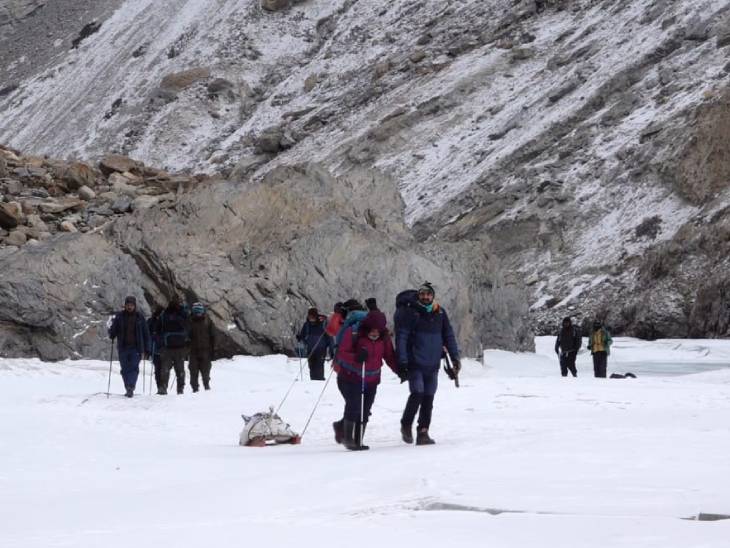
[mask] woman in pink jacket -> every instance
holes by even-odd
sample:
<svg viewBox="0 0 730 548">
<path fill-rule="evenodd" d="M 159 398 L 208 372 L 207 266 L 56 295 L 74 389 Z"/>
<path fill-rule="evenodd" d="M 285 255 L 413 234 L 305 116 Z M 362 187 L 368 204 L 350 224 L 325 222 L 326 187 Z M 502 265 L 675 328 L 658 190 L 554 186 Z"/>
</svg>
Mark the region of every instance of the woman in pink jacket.
<svg viewBox="0 0 730 548">
<path fill-rule="evenodd" d="M 344 419 L 333 423 L 336 440 L 343 443 L 348 450 L 368 450 L 368 446 L 361 444 L 365 429 L 381 376 L 383 361 L 397 374 L 397 362 L 393 345 L 387 328 L 385 314 L 376 310 L 368 313 L 355 332 L 353 327 L 348 327 L 343 336 L 334 359 L 334 367 L 337 374 L 338 387 L 345 400 Z"/>
</svg>

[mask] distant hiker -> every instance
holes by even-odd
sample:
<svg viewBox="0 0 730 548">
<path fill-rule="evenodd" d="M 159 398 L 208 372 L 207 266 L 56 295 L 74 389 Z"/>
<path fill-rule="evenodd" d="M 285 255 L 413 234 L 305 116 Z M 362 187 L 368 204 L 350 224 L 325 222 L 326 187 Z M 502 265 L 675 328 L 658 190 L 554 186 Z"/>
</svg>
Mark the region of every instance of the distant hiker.
<svg viewBox="0 0 730 548">
<path fill-rule="evenodd" d="M 401 421 L 401 431 L 403 442 L 413 443 L 412 427 L 417 411 L 419 414 L 416 441 L 416 445 L 427 445 L 435 443 L 429 434 L 434 398 L 437 389 L 439 369 L 444 348 L 447 350 L 453 364 L 453 368 L 457 375 L 461 368 L 458 347 L 455 335 L 445 310 L 434 302 L 435 290 L 430 283 L 426 282 L 417 290 L 402 291 L 396 298 L 396 310 L 394 318 L 397 354 L 399 366 L 398 373 L 402 380 L 408 380 L 410 393 Z"/>
<path fill-rule="evenodd" d="M 203 385 L 205 390 L 210 390 L 210 380 L 211 366 L 215 351 L 215 334 L 212 322 L 206 312 L 205 306 L 198 301 L 192 305 L 192 313 L 190 323 L 190 357 L 189 361 L 190 383 L 193 392 L 199 392 L 199 376 L 202 376 Z"/>
<path fill-rule="evenodd" d="M 575 377 L 577 376 L 576 363 L 577 354 L 582 345 L 582 338 L 577 326 L 573 325 L 570 317 L 565 317 L 562 322 L 562 326 L 556 339 L 555 346 L 555 352 L 559 356 L 561 372 L 562 377 L 567 377 L 568 371 Z"/>
<path fill-rule="evenodd" d="M 595 319 L 592 328 L 588 342 L 588 346 L 593 358 L 594 372 L 594 376 L 598 378 L 605 378 L 607 375 L 607 358 L 610 353 L 610 348 L 613 341 L 609 332 L 603 325 L 601 320 Z"/>
<path fill-rule="evenodd" d="M 184 362 L 188 354 L 189 332 L 189 320 L 178 296 L 173 296 L 168 306 L 160 316 L 160 335 L 162 339 L 162 350 L 161 354 L 162 364 L 162 373 L 161 377 L 162 387 L 162 395 L 167 394 L 170 372 L 174 367 L 177 383 L 177 394 L 183 394 L 185 382 L 185 373 Z"/>
<path fill-rule="evenodd" d="M 139 372 L 139 363 L 144 354 L 146 358 L 150 352 L 150 334 L 143 314 L 137 310 L 136 298 L 132 296 L 127 296 L 124 303 L 124 309 L 116 314 L 109 330 L 109 335 L 112 340 L 116 339 L 121 372 L 125 388 L 125 396 L 131 398 L 135 390 Z"/>
<path fill-rule="evenodd" d="M 148 327 L 151 337 L 151 353 L 154 369 L 154 373 L 157 390 L 157 394 L 162 394 L 161 390 L 163 385 L 161 381 L 162 369 L 162 361 L 161 357 L 162 345 L 162 340 L 160 330 L 160 317 L 164 309 L 162 306 L 156 305 L 152 315 L 147 321 Z"/>
<path fill-rule="evenodd" d="M 356 332 L 354 325 L 346 328 L 334 359 L 334 366 L 337 373 L 338 387 L 345 401 L 344 415 L 342 420 L 333 423 L 336 442 L 342 442 L 348 450 L 366 450 L 370 448 L 362 442 L 381 376 L 383 361 L 396 373 L 397 362 L 393 345 L 387 329 L 385 315 L 379 311 L 370 311 L 360 323 Z"/>
<path fill-rule="evenodd" d="M 330 349 L 332 344 L 332 340 L 326 332 L 326 316 L 320 315 L 317 308 L 310 308 L 307 314 L 307 318 L 297 336 L 297 340 L 305 343 L 311 380 L 325 380 L 324 369 L 324 364 L 328 349 Z"/>
</svg>

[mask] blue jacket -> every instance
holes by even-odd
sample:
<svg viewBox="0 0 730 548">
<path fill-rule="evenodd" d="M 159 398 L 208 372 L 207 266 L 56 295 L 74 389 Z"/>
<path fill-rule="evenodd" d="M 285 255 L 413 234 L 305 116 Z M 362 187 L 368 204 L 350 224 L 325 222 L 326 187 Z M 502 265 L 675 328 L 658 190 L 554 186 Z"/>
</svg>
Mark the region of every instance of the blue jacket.
<svg viewBox="0 0 730 548">
<path fill-rule="evenodd" d="M 147 323 L 142 313 L 135 310 L 133 320 L 135 324 L 136 350 L 141 354 L 145 353 L 149 354 L 151 346 L 151 338 Z M 126 322 L 130 319 L 128 314 L 124 310 L 115 315 L 114 319 L 108 333 L 111 339 L 117 339 L 117 348 L 119 352 L 125 349 L 124 342 L 124 335 L 126 331 Z"/>
<path fill-rule="evenodd" d="M 326 322 L 326 318 L 313 323 L 306 320 L 299 333 L 297 339 L 305 343 L 308 355 L 317 354 L 324 354 L 331 346 L 332 342 L 331 337 L 325 333 Z"/>
<path fill-rule="evenodd" d="M 428 312 L 423 306 L 414 301 L 396 312 L 396 352 L 399 364 L 406 363 L 410 369 L 419 369 L 425 372 L 432 372 L 439 368 L 445 346 L 453 362 L 459 359 L 459 353 L 456 338 L 448 317 L 446 311 L 435 303 L 432 312 Z"/>
<path fill-rule="evenodd" d="M 342 340 L 347 329 L 351 327 L 354 333 L 357 333 L 360 324 L 367 315 L 367 311 L 354 310 L 349 312 L 335 338 L 334 345 L 334 350 L 336 351 Z"/>
</svg>

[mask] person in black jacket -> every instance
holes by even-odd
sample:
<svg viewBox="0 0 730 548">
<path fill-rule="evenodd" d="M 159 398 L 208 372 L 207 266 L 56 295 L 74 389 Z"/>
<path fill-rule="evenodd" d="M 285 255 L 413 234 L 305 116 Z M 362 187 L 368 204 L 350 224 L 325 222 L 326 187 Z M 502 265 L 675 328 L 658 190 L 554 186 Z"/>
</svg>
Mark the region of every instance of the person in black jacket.
<svg viewBox="0 0 730 548">
<path fill-rule="evenodd" d="M 577 353 L 581 346 L 582 342 L 582 337 L 577 327 L 573 325 L 570 317 L 565 317 L 562 322 L 562 326 L 556 339 L 555 346 L 555 352 L 559 356 L 561 372 L 562 377 L 567 377 L 569 370 L 573 377 L 577 377 L 576 361 Z"/>
<path fill-rule="evenodd" d="M 192 305 L 192 314 L 190 324 L 190 358 L 189 362 L 190 382 L 193 392 L 199 392 L 199 376 L 202 376 L 203 385 L 205 390 L 210 390 L 210 375 L 215 349 L 215 333 L 212 322 L 208 315 L 204 304 L 197 302 Z"/>
<path fill-rule="evenodd" d="M 177 381 L 177 394 L 183 394 L 185 384 L 185 360 L 188 355 L 189 333 L 189 318 L 178 296 L 173 296 L 168 306 L 160 317 L 160 335 L 162 343 L 162 350 L 161 354 L 162 368 L 160 379 L 162 383 L 162 395 L 166 394 L 171 369 L 174 368 Z"/>
<path fill-rule="evenodd" d="M 417 290 L 409 290 L 397 295 L 394 320 L 396 339 L 396 352 L 398 360 L 398 375 L 403 380 L 408 380 L 410 393 L 401 421 L 401 434 L 404 442 L 413 444 L 412 425 L 417 412 L 418 418 L 416 445 L 429 445 L 435 443 L 429 434 L 434 398 L 437 389 L 439 370 L 444 349 L 448 352 L 457 375 L 461 368 L 457 341 L 446 311 L 434 301 L 435 291 L 430 283 L 426 282 Z"/>
<path fill-rule="evenodd" d="M 151 317 L 147 321 L 151 339 L 151 358 L 153 363 L 155 380 L 157 388 L 157 394 L 163 394 L 162 388 L 163 384 L 161 381 L 162 369 L 161 350 L 162 352 L 162 340 L 160 330 L 160 318 L 163 311 L 164 310 L 162 306 L 157 305 L 154 310 Z"/>
<path fill-rule="evenodd" d="M 125 396 L 131 398 L 135 390 L 139 372 L 139 363 L 143 355 L 147 357 L 150 352 L 150 335 L 146 321 L 142 313 L 137 310 L 136 297 L 129 296 L 125 298 L 124 309 L 116 314 L 109 329 L 110 338 L 117 341 L 118 356 L 120 363 L 122 376 L 125 388 Z"/>
<path fill-rule="evenodd" d="M 307 352 L 311 380 L 325 380 L 324 369 L 324 364 L 328 348 L 331 352 L 332 339 L 326 334 L 327 316 L 320 315 L 317 308 L 309 308 L 306 320 L 297 336 L 297 340 L 304 342 Z"/>
</svg>

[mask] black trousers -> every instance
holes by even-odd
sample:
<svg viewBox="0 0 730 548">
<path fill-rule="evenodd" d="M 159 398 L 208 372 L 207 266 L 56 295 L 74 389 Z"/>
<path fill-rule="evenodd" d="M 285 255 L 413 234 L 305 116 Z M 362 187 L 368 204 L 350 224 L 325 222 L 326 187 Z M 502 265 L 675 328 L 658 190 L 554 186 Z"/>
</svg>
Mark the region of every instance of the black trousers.
<svg viewBox="0 0 730 548">
<path fill-rule="evenodd" d="M 607 352 L 603 351 L 593 353 L 594 376 L 597 378 L 606 378 L 607 374 Z"/>
<path fill-rule="evenodd" d="M 573 377 L 577 377 L 576 361 L 577 353 L 575 352 L 568 352 L 560 355 L 560 360 L 561 376 L 566 377 L 569 371 Z"/>
<path fill-rule="evenodd" d="M 337 382 L 339 390 L 345 400 L 344 419 L 356 423 L 360 422 L 361 412 L 361 408 L 362 386 L 360 382 L 354 382 L 345 380 L 338 376 Z M 365 384 L 364 401 L 363 422 L 367 423 L 377 390 L 377 385 L 371 385 Z"/>
<path fill-rule="evenodd" d="M 313 353 L 308 359 L 308 363 L 310 374 L 310 380 L 325 380 L 324 367 L 326 352 L 321 353 Z"/>
</svg>

